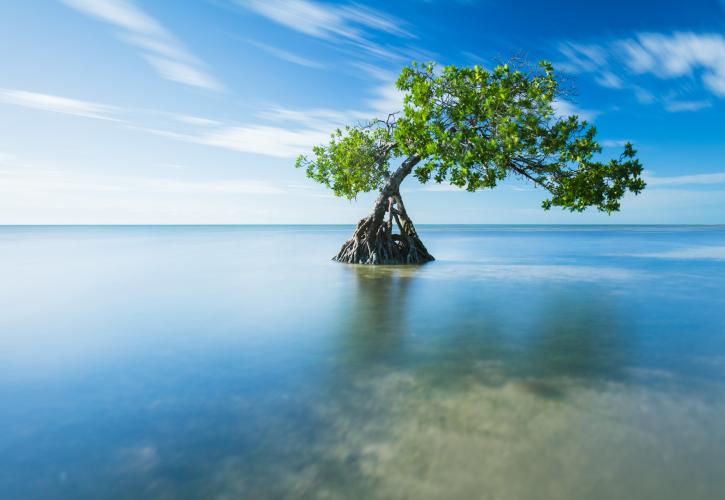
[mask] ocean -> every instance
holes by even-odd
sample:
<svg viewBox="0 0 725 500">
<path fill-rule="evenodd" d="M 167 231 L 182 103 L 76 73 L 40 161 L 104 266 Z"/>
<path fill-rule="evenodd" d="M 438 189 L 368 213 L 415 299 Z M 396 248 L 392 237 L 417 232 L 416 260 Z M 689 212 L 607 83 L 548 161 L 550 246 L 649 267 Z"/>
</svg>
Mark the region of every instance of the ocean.
<svg viewBox="0 0 725 500">
<path fill-rule="evenodd" d="M 353 230 L 348 226 L 0 226 L 0 499 L 228 498 L 461 499 L 538 500 L 595 499 L 723 499 L 725 491 L 725 226 L 418 226 L 418 233 L 437 261 L 419 267 L 343 265 L 329 261 Z"/>
</svg>

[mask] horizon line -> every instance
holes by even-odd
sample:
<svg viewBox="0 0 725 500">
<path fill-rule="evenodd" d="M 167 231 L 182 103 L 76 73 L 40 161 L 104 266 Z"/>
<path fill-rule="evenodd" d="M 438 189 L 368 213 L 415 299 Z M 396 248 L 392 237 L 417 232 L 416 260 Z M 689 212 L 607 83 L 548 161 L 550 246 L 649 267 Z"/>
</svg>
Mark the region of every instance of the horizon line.
<svg viewBox="0 0 725 500">
<path fill-rule="evenodd" d="M 355 223 L 48 223 L 12 224 L 0 223 L 0 228 L 5 227 L 165 227 L 215 227 L 248 226 L 256 227 L 265 226 L 355 226 Z M 419 223 L 417 226 L 506 226 L 552 226 L 589 227 L 593 226 L 610 227 L 655 226 L 670 227 L 674 226 L 685 227 L 725 227 L 725 223 Z"/>
</svg>

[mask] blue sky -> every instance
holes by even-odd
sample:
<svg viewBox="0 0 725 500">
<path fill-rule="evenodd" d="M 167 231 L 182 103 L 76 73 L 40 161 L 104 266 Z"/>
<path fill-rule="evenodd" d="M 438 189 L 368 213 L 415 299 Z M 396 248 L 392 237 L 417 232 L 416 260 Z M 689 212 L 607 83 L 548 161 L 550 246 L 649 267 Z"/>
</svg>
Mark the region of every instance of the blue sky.
<svg viewBox="0 0 725 500">
<path fill-rule="evenodd" d="M 487 67 L 513 54 L 553 61 L 577 90 L 576 98 L 558 103 L 560 113 L 576 112 L 597 124 L 605 155 L 618 155 L 624 140 L 631 140 L 640 153 L 649 185 L 642 196 L 625 198 L 620 214 L 545 212 L 539 208 L 545 193 L 517 180 L 473 195 L 440 185 L 421 185 L 411 178 L 404 185 L 406 205 L 417 223 L 725 223 L 725 2 L 691 2 L 522 2 L 406 0 L 381 2 L 330 2 L 318 0 L 220 0 L 169 2 L 118 0 L 37 0 L 0 3 L 0 223 L 354 223 L 369 212 L 372 194 L 351 202 L 336 198 L 293 168 L 294 157 L 325 139 L 333 128 L 395 111 L 401 102 L 393 84 L 397 71 L 412 60 Z"/>
</svg>

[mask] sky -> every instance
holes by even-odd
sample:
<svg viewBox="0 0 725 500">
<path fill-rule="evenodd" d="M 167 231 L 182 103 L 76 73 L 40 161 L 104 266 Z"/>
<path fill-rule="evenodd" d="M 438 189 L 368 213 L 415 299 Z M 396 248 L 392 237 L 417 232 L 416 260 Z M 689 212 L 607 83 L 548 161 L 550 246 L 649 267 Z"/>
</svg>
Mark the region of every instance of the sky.
<svg viewBox="0 0 725 500">
<path fill-rule="evenodd" d="M 413 60 L 490 67 L 514 55 L 551 61 L 575 94 L 556 104 L 559 114 L 578 114 L 596 124 L 605 156 L 618 157 L 625 141 L 631 141 L 639 152 L 648 185 L 643 194 L 624 198 L 620 212 L 610 216 L 592 210 L 574 214 L 557 209 L 546 212 L 539 207 L 546 193 L 523 181 L 508 180 L 493 190 L 470 193 L 445 185 L 421 185 L 412 176 L 403 183 L 403 197 L 416 223 L 654 223 L 725 224 L 725 0 L 676 2 L 611 0 L 604 2 L 561 1 L 537 2 L 402 0 L 367 2 L 307 0 L 207 0 L 172 2 L 129 0 L 36 0 L 0 2 L 0 224 L 172 224 L 355 223 L 370 211 L 374 194 L 361 195 L 355 202 L 336 197 L 294 168 L 294 157 L 325 141 L 334 128 L 381 116 L 400 109 L 401 97 L 393 85 L 399 70 Z"/>
</svg>

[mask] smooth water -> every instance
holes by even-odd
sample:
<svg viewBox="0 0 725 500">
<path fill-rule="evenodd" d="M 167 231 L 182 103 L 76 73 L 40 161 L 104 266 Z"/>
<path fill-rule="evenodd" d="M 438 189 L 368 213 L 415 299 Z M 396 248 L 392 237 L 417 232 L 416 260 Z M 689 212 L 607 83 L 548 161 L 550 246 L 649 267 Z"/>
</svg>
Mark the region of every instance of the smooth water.
<svg viewBox="0 0 725 500">
<path fill-rule="evenodd" d="M 418 231 L 437 261 L 422 267 L 367 267 L 342 265 L 328 261 L 352 230 L 335 226 L 189 227 L 0 227 L 0 497 L 4 499 L 208 498 L 481 499 L 723 499 L 725 490 L 725 227 L 421 226 Z"/>
</svg>

